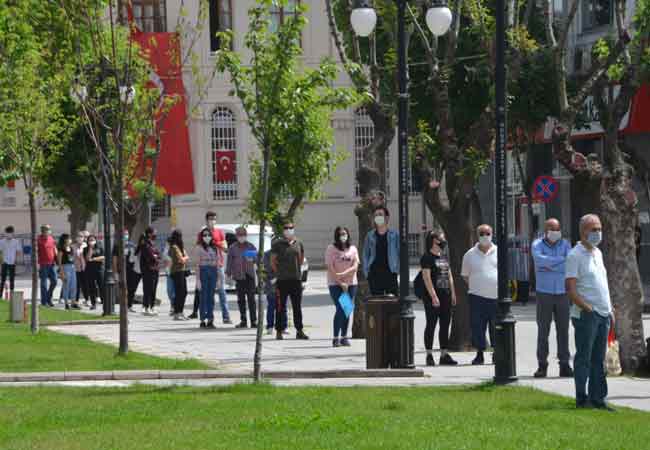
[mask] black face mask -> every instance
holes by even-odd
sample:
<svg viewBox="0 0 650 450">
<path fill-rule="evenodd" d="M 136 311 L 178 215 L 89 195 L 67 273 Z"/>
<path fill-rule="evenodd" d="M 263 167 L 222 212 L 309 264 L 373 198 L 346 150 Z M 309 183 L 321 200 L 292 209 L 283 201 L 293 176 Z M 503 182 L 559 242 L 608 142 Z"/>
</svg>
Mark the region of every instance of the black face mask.
<svg viewBox="0 0 650 450">
<path fill-rule="evenodd" d="M 441 250 L 445 250 L 446 246 L 447 246 L 447 242 L 445 241 L 440 241 L 438 245 Z"/>
</svg>

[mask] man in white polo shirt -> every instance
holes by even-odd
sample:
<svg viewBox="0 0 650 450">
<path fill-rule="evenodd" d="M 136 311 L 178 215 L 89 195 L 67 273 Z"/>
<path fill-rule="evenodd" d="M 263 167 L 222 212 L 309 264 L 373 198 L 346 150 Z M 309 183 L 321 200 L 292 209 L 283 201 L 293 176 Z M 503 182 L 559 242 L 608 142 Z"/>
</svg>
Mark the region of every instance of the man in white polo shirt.
<svg viewBox="0 0 650 450">
<path fill-rule="evenodd" d="M 576 391 L 576 408 L 593 408 L 612 410 L 605 401 L 608 391 L 604 364 L 610 323 L 614 324 L 614 319 L 607 279 L 607 273 L 601 252 L 597 247 L 602 239 L 602 228 L 599 216 L 590 213 L 580 219 L 580 234 L 581 240 L 569 253 L 566 263 L 566 291 L 572 304 L 570 313 L 575 333 L 576 351 L 574 361 L 574 375 Z"/>
<path fill-rule="evenodd" d="M 484 223 L 477 228 L 478 242 L 474 247 L 467 251 L 463 258 L 461 274 L 468 286 L 471 317 L 472 337 L 472 343 L 478 353 L 472 362 L 473 365 L 480 365 L 484 363 L 484 352 L 486 348 L 486 330 L 490 322 L 495 320 L 498 290 L 497 246 L 492 243 L 492 228 Z"/>
<path fill-rule="evenodd" d="M 0 242 L 0 251 L 2 254 L 2 263 L 0 289 L 0 299 L 3 298 L 6 281 L 9 280 L 9 298 L 14 290 L 15 272 L 17 255 L 22 252 L 20 241 L 14 237 L 14 227 L 10 225 L 5 228 L 5 237 Z"/>
</svg>

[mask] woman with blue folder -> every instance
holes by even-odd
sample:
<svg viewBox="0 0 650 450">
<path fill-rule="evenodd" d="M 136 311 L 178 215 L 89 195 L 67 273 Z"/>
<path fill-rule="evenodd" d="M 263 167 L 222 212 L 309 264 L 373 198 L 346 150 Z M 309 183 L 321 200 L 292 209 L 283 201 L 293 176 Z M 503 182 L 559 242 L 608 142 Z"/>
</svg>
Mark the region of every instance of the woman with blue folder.
<svg viewBox="0 0 650 450">
<path fill-rule="evenodd" d="M 350 233 L 346 227 L 338 226 L 334 233 L 334 242 L 327 247 L 325 255 L 329 291 L 336 308 L 333 323 L 334 334 L 333 341 L 333 347 L 351 346 L 347 336 L 349 321 L 354 305 L 354 298 L 358 287 L 357 272 L 360 262 L 357 248 L 350 244 Z"/>
</svg>

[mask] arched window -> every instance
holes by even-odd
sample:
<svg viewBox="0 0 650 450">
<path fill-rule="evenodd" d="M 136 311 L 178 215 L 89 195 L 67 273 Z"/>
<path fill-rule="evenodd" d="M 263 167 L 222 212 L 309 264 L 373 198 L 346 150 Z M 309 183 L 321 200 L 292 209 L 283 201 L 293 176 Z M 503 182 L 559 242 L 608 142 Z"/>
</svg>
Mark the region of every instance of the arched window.
<svg viewBox="0 0 650 450">
<path fill-rule="evenodd" d="M 367 147 L 373 143 L 375 135 L 374 124 L 371 119 L 365 108 L 361 107 L 355 111 L 354 134 L 354 147 L 355 169 L 354 176 L 355 196 L 359 196 L 359 186 L 356 178 L 356 174 L 365 159 Z M 386 154 L 386 195 L 389 195 L 389 171 L 390 147 Z"/>
<path fill-rule="evenodd" d="M 237 142 L 235 117 L 232 111 L 228 107 L 217 106 L 212 114 L 212 126 L 211 141 L 212 157 L 213 179 L 213 200 L 230 200 L 237 199 L 238 194 L 237 189 L 237 161 L 236 157 L 237 149 Z"/>
</svg>

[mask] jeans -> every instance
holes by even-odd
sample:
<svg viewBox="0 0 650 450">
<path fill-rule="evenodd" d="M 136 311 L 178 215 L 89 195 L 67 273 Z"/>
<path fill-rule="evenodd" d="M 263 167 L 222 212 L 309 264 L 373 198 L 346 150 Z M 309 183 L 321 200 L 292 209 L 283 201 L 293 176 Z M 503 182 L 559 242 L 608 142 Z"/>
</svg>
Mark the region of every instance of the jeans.
<svg viewBox="0 0 650 450">
<path fill-rule="evenodd" d="M 207 320 L 211 322 L 214 320 L 214 295 L 217 283 L 219 269 L 212 266 L 199 266 L 199 272 L 201 288 L 200 293 L 200 320 L 202 321 Z"/>
<path fill-rule="evenodd" d="M 266 325 L 266 329 L 273 329 L 275 326 L 275 322 L 277 306 L 277 299 L 278 297 L 277 290 L 273 289 L 275 290 L 266 293 L 267 304 Z M 287 329 L 288 325 L 288 320 L 286 308 L 277 314 L 278 315 L 278 319 L 281 323 L 280 324 L 281 330 Z"/>
<path fill-rule="evenodd" d="M 41 301 L 41 305 L 45 305 L 44 306 L 52 304 L 52 296 L 57 283 L 56 271 L 54 265 L 42 265 L 39 269 L 40 285 Z M 49 281 L 49 288 L 48 285 L 48 279 Z"/>
<path fill-rule="evenodd" d="M 219 300 L 221 310 L 222 314 L 222 319 L 225 321 L 230 319 L 229 311 L 227 301 L 225 286 L 225 271 L 223 267 L 219 267 L 217 270 L 217 275 L 216 288 Z"/>
<path fill-rule="evenodd" d="M 330 295 L 334 303 L 336 309 L 333 321 L 333 338 L 346 337 L 347 335 L 349 323 L 349 317 L 346 316 L 338 300 L 344 290 L 338 285 L 330 285 L 329 288 Z M 348 288 L 348 292 L 353 301 L 355 297 L 357 289 L 357 285 L 350 285 Z"/>
<path fill-rule="evenodd" d="M 297 331 L 302 331 L 303 327 L 301 302 L 302 304 L 302 284 L 301 280 L 278 280 L 277 282 L 279 294 L 279 300 L 277 304 L 278 315 L 282 313 L 283 310 L 285 315 L 286 313 L 287 300 L 290 296 L 292 307 L 294 325 Z M 280 321 L 276 321 L 276 330 L 282 331 Z"/>
<path fill-rule="evenodd" d="M 257 319 L 255 297 L 255 279 L 248 274 L 244 280 L 236 280 L 236 287 L 240 317 L 240 322 L 246 324 L 247 322 L 246 312 L 247 308 L 247 303 L 250 316 L 250 321 L 251 325 L 257 324 Z"/>
<path fill-rule="evenodd" d="M 182 314 L 184 310 L 185 303 L 187 294 L 187 283 L 184 270 L 180 272 L 175 272 L 170 275 L 170 277 L 173 283 L 174 291 L 174 300 L 173 305 L 175 314 Z"/>
<path fill-rule="evenodd" d="M 77 286 L 76 273 L 75 269 L 74 264 L 67 264 L 63 266 L 63 270 L 65 278 L 62 283 L 61 297 L 67 305 L 68 301 L 76 300 L 76 294 Z"/>
<path fill-rule="evenodd" d="M 469 294 L 471 318 L 472 338 L 472 344 L 476 349 L 478 351 L 484 351 L 486 348 L 486 332 L 490 323 L 495 321 L 496 317 L 496 299 L 490 299 L 478 296 L 473 294 Z M 494 342 L 491 337 L 492 346 Z"/>
<path fill-rule="evenodd" d="M 439 319 L 439 342 L 441 350 L 448 350 L 449 330 L 451 319 L 451 293 L 440 288 L 437 293 L 440 305 L 435 308 L 427 291 L 423 299 L 426 319 L 426 325 L 424 333 L 424 344 L 426 350 L 432 350 L 436 325 Z"/>
<path fill-rule="evenodd" d="M 576 404 L 584 404 L 588 399 L 593 404 L 597 406 L 604 404 L 608 391 L 605 369 L 605 359 L 610 322 L 610 318 L 601 316 L 594 312 L 589 313 L 582 310 L 579 319 L 572 318 L 575 334 L 576 353 L 574 359 L 574 373 L 576 392 Z"/>
<path fill-rule="evenodd" d="M 552 321 L 555 321 L 555 325 L 557 341 L 557 356 L 561 365 L 568 365 L 570 357 L 569 346 L 569 301 L 565 294 L 556 295 L 537 292 L 536 311 L 538 331 L 537 344 L 537 357 L 539 367 L 547 367 L 549 350 L 548 339 Z"/>
<path fill-rule="evenodd" d="M 11 264 L 3 263 L 1 273 L 0 296 L 1 299 L 4 292 L 5 284 L 8 276 L 9 282 L 9 291 L 12 292 L 14 291 L 15 269 L 15 264 Z"/>
<path fill-rule="evenodd" d="M 174 310 L 175 300 L 175 285 L 171 274 L 168 274 L 166 278 L 166 289 L 168 298 L 170 302 L 170 308 Z"/>
<path fill-rule="evenodd" d="M 155 306 L 156 294 L 159 276 L 159 272 L 150 270 L 142 270 L 143 294 L 143 308 L 154 308 Z"/>
</svg>

